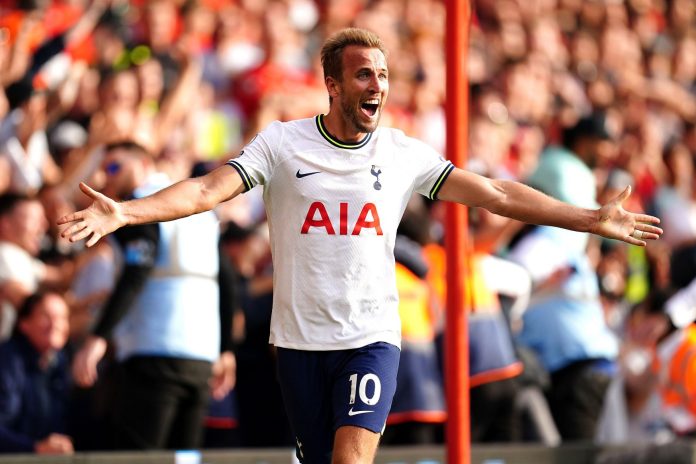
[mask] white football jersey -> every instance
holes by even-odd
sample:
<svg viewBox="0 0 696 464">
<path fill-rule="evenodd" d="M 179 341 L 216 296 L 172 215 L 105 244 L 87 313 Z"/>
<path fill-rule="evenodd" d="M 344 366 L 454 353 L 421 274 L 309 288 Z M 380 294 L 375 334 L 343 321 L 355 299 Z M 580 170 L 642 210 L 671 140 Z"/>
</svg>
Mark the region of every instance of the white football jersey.
<svg viewBox="0 0 696 464">
<path fill-rule="evenodd" d="M 274 296 L 270 340 L 275 346 L 305 350 L 326 350 L 349 349 L 380 341 L 400 346 L 400 325 L 393 253 L 397 228 L 410 197 L 414 191 L 433 199 L 454 167 L 429 146 L 394 129 L 379 128 L 359 142 L 351 144 L 339 141 L 326 132 L 321 116 L 283 123 L 274 122 L 252 140 L 237 157 L 228 162 L 242 177 L 247 190 L 258 184 L 264 185 L 264 199 L 269 223 L 274 267 Z"/>
</svg>

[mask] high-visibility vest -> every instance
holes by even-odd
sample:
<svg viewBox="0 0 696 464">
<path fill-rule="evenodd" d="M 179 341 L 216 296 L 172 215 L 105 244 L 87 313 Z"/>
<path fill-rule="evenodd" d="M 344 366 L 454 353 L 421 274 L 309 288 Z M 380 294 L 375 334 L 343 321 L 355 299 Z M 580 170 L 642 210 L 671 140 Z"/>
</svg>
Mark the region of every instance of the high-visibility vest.
<svg viewBox="0 0 696 464">
<path fill-rule="evenodd" d="M 428 284 L 425 280 L 421 279 L 413 273 L 405 266 L 396 262 L 396 276 L 397 288 L 399 296 L 399 312 L 401 320 L 402 332 L 402 339 L 413 341 L 433 341 L 435 337 L 432 315 L 430 308 L 431 294 Z"/>
<path fill-rule="evenodd" d="M 486 285 L 481 267 L 481 261 L 486 254 L 474 253 L 469 257 L 470 272 L 462 279 L 467 288 L 466 295 L 469 300 L 469 307 L 472 312 L 500 312 L 500 302 L 497 294 Z M 436 244 L 430 244 L 424 247 L 424 253 L 430 269 L 428 273 L 427 278 L 437 300 L 444 308 L 446 299 L 446 254 L 443 247 Z"/>
<path fill-rule="evenodd" d="M 438 356 L 435 341 L 435 334 L 431 304 L 432 294 L 427 281 L 419 277 L 402 264 L 396 262 L 396 278 L 399 295 L 399 310 L 402 328 L 402 342 L 396 392 L 386 424 L 397 424 L 406 422 L 441 423 L 446 420 L 442 375 L 439 369 Z"/>
<path fill-rule="evenodd" d="M 423 254 L 429 268 L 426 279 L 431 290 L 434 303 L 433 307 L 431 308 L 434 312 L 434 318 L 439 318 L 434 321 L 441 323 L 444 318 L 444 314 L 441 314 L 444 310 L 446 298 L 446 256 L 444 248 L 441 245 L 434 243 L 423 246 Z"/>
<path fill-rule="evenodd" d="M 523 371 L 523 364 L 518 361 L 504 315 L 502 314 L 500 301 L 496 292 L 492 291 L 485 281 L 480 262 L 487 255 L 480 253 L 473 253 L 469 259 L 469 272 L 461 279 L 467 287 L 468 306 L 471 312 L 469 319 L 469 354 L 470 382 L 471 387 L 515 377 Z M 446 285 L 446 257 L 444 248 L 436 244 L 431 244 L 425 247 L 424 252 L 430 268 L 427 279 L 441 305 L 445 307 Z"/>
<path fill-rule="evenodd" d="M 696 423 L 696 325 L 691 325 L 683 331 L 682 339 L 671 357 L 662 368 L 662 401 L 667 413 L 668 421 L 680 432 L 692 431 Z"/>
</svg>

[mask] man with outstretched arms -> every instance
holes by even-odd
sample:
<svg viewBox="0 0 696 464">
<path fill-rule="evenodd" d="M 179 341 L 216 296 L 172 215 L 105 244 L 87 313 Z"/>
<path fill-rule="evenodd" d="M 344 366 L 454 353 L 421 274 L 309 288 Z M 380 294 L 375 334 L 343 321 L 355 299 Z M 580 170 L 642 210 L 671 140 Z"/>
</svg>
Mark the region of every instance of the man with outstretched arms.
<svg viewBox="0 0 696 464">
<path fill-rule="evenodd" d="M 330 105 L 329 113 L 310 119 L 272 124 L 245 147 L 240 156 L 202 177 L 185 180 L 146 198 L 118 203 L 82 184 L 81 189 L 95 201 L 87 209 L 65 216 L 59 223 L 70 224 L 62 234 L 73 241 L 87 238 L 88 247 L 121 226 L 171 220 L 211 209 L 218 204 L 262 183 L 271 228 L 275 281 L 271 342 L 278 347 L 279 375 L 288 414 L 297 440 L 298 457 L 305 463 L 372 463 L 395 389 L 400 340 L 393 249 L 396 229 L 410 195 L 415 191 L 429 197 L 483 208 L 521 221 L 595 233 L 641 246 L 661 235 L 656 217 L 626 212 L 621 205 L 630 193 L 629 189 L 598 210 L 578 208 L 556 200 L 522 184 L 504 180 L 493 180 L 455 167 L 424 144 L 378 124 L 389 91 L 386 53 L 379 37 L 361 29 L 346 29 L 329 38 L 322 49 L 322 61 Z"/>
</svg>

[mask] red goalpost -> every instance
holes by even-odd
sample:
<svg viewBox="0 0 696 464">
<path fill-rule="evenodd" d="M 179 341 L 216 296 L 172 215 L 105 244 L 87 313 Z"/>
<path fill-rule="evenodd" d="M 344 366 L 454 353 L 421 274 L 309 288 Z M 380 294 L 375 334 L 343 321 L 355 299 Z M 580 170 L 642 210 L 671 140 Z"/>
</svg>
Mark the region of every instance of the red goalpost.
<svg viewBox="0 0 696 464">
<path fill-rule="evenodd" d="M 450 202 L 447 206 L 445 246 L 447 251 L 447 305 L 445 339 L 445 382 L 448 417 L 446 426 L 447 460 L 448 464 L 470 464 L 470 455 L 468 333 L 467 313 L 469 308 L 463 276 L 468 272 L 466 255 L 468 238 L 466 208 Z M 469 0 L 447 0 L 446 37 L 447 80 L 446 85 L 447 144 L 446 155 L 456 166 L 465 167 L 468 148 L 468 89 L 467 66 L 469 24 L 471 13 Z"/>
</svg>

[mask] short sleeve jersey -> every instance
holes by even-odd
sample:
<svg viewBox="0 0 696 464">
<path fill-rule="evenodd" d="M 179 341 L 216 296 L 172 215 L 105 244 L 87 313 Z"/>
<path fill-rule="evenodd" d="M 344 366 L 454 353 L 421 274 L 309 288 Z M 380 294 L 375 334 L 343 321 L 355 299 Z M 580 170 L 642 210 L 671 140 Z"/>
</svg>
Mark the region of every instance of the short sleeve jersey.
<svg viewBox="0 0 696 464">
<path fill-rule="evenodd" d="M 454 166 L 429 146 L 394 129 L 379 128 L 359 142 L 350 144 L 335 139 L 326 129 L 321 116 L 283 123 L 274 122 L 247 144 L 238 157 L 227 162 L 241 175 L 247 190 L 262 183 L 270 231 L 274 270 L 274 296 L 270 340 L 276 346 L 294 349 L 319 351 L 356 348 L 380 340 L 400 347 L 400 325 L 395 273 L 394 248 L 396 231 L 408 201 L 415 191 L 434 200 Z"/>
</svg>

